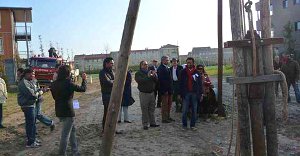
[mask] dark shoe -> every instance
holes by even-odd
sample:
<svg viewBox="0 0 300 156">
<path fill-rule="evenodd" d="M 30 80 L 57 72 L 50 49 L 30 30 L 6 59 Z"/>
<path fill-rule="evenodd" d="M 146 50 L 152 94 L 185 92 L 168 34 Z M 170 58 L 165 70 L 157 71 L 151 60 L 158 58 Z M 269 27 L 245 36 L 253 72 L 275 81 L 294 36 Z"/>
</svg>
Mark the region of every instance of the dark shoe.
<svg viewBox="0 0 300 156">
<path fill-rule="evenodd" d="M 123 132 L 121 131 L 116 131 L 115 134 L 123 134 Z"/>
<path fill-rule="evenodd" d="M 162 123 L 171 123 L 171 121 L 167 120 L 162 120 Z"/>
<path fill-rule="evenodd" d="M 51 132 L 54 131 L 55 127 L 55 124 L 53 124 L 50 126 L 50 130 Z"/>
<path fill-rule="evenodd" d="M 143 126 L 144 131 L 145 130 L 148 130 L 148 126 Z"/>
<path fill-rule="evenodd" d="M 150 124 L 150 127 L 159 127 L 161 125 L 155 124 Z"/>
<path fill-rule="evenodd" d="M 26 148 L 37 148 L 41 146 L 42 145 L 36 142 L 33 143 L 29 145 L 26 145 Z"/>
<path fill-rule="evenodd" d="M 5 126 L 1 125 L 0 126 L 1 129 L 7 128 Z"/>
<path fill-rule="evenodd" d="M 124 120 L 125 123 L 132 123 L 132 122 L 128 120 Z"/>
<path fill-rule="evenodd" d="M 172 122 L 175 122 L 175 119 L 171 118 L 167 119 Z"/>
<path fill-rule="evenodd" d="M 118 123 L 121 123 L 121 120 L 119 120 Z"/>
<path fill-rule="evenodd" d="M 41 140 L 37 139 L 35 139 L 35 142 L 41 144 L 42 143 Z"/>
</svg>

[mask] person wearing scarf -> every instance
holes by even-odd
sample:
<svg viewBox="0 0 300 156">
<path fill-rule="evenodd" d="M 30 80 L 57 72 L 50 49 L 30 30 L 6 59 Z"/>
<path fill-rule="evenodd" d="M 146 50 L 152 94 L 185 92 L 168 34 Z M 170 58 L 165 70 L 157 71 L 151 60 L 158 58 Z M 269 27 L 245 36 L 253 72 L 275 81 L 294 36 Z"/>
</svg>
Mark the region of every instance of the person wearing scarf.
<svg viewBox="0 0 300 156">
<path fill-rule="evenodd" d="M 186 60 L 187 67 L 183 70 L 182 71 L 180 75 L 180 85 L 181 91 L 180 93 L 183 100 L 182 124 L 183 129 L 186 130 L 187 128 L 187 114 L 191 108 L 192 113 L 191 124 L 190 122 L 190 127 L 192 130 L 196 130 L 195 123 L 196 123 L 196 119 L 197 109 L 198 99 L 202 99 L 203 89 L 202 80 L 202 76 L 196 69 L 194 65 L 194 58 L 190 57 Z"/>
</svg>

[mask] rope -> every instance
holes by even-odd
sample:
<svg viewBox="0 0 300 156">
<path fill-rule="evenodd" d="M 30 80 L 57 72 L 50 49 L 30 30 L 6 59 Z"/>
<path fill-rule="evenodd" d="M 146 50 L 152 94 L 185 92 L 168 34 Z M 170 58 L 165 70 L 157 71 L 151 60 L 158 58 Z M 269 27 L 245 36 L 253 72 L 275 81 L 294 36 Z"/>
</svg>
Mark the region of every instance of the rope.
<svg viewBox="0 0 300 156">
<path fill-rule="evenodd" d="M 231 128 L 230 141 L 228 150 L 227 155 L 228 156 L 230 155 L 231 148 L 232 144 L 233 136 L 234 122 L 234 108 L 235 110 L 234 106 L 235 100 L 235 95 L 234 84 L 232 85 L 233 89 L 232 100 L 233 98 L 232 107 L 232 115 L 231 120 L 232 118 L 231 123 L 232 121 L 231 126 Z"/>
</svg>

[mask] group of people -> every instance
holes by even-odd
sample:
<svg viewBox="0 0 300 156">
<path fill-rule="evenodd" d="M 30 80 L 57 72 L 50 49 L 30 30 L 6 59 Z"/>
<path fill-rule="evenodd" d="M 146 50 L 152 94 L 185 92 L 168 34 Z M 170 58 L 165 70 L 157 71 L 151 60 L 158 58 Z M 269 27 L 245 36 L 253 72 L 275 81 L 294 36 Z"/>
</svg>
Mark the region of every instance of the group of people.
<svg viewBox="0 0 300 156">
<path fill-rule="evenodd" d="M 55 113 L 62 123 L 62 127 L 60 143 L 59 148 L 59 155 L 66 155 L 67 146 L 69 140 L 71 145 L 73 155 L 78 155 L 78 148 L 77 144 L 74 120 L 75 120 L 75 112 L 73 106 L 73 98 L 74 92 L 85 92 L 87 83 L 86 79 L 86 74 L 83 73 L 82 78 L 82 82 L 81 86 L 74 84 L 71 79 L 71 68 L 67 65 L 61 65 L 58 69 L 55 75 L 55 80 L 51 83 L 50 87 L 40 87 L 35 77 L 35 73 L 32 69 L 28 68 L 28 69 L 19 68 L 17 72 L 18 78 L 18 103 L 24 113 L 25 119 L 25 127 L 27 139 L 26 143 L 26 147 L 31 148 L 36 148 L 41 146 L 41 141 L 36 136 L 37 132 L 36 127 L 36 121 L 38 120 L 47 126 L 49 126 L 51 131 L 53 131 L 55 127 L 54 121 L 48 117 L 42 114 L 41 110 L 41 106 L 43 101 L 43 94 L 46 92 L 51 91 L 52 96 L 55 101 Z"/>
<path fill-rule="evenodd" d="M 191 57 L 187 58 L 185 68 L 178 64 L 178 59 L 174 58 L 171 61 L 171 68 L 169 65 L 170 60 L 168 56 L 162 56 L 160 65 L 157 67 L 157 60 L 152 60 L 152 65 L 148 65 L 148 62 L 144 60 L 140 62 L 139 69 L 135 74 L 135 80 L 138 85 L 140 103 L 142 114 L 142 125 L 144 130 L 147 130 L 151 127 L 157 127 L 161 126 L 155 121 L 155 106 L 157 102 L 157 108 L 161 108 L 162 123 L 170 123 L 175 121 L 171 116 L 171 108 L 174 103 L 176 106 L 176 112 L 182 112 L 182 126 L 185 131 L 188 127 L 188 117 L 190 117 L 190 127 L 193 131 L 197 128 L 195 126 L 197 118 L 203 114 L 205 118 L 209 114 L 215 113 L 217 106 L 216 99 L 210 79 L 204 69 L 204 65 L 199 65 L 195 66 L 195 60 Z M 103 133 L 112 89 L 115 76 L 113 68 L 114 62 L 113 58 L 109 57 L 103 60 L 103 68 L 99 74 L 102 96 L 102 100 L 104 107 L 104 112 L 102 121 Z M 131 72 L 128 71 L 123 96 L 121 109 L 124 113 L 124 122 L 127 123 L 132 123 L 128 118 L 128 108 L 134 101 L 131 92 Z M 119 121 L 120 123 L 122 113 L 120 110 Z"/>
</svg>

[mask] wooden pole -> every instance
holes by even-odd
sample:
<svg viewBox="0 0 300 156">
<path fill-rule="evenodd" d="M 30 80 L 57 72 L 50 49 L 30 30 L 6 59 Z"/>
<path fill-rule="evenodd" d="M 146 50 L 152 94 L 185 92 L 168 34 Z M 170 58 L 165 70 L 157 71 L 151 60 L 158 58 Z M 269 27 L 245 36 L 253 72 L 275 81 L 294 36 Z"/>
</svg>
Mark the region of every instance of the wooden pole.
<svg viewBox="0 0 300 156">
<path fill-rule="evenodd" d="M 226 117 L 225 110 L 225 109 L 222 102 L 222 90 L 223 72 L 223 30 L 222 32 L 223 24 L 223 17 L 222 19 L 223 13 L 223 0 L 218 0 L 218 116 Z"/>
<path fill-rule="evenodd" d="M 24 14 L 25 28 L 25 35 L 26 45 L 27 57 L 27 61 L 26 64 L 28 68 L 30 64 L 29 56 L 29 52 L 28 37 L 27 22 L 27 10 L 24 10 Z"/>
<path fill-rule="evenodd" d="M 264 110 L 264 114 L 266 129 L 267 151 L 267 155 L 270 156 L 278 156 L 278 143 L 277 132 L 275 112 L 275 98 L 274 87 L 274 83 L 270 82 L 271 83 L 266 83 L 265 88 L 266 92 L 265 95 Z M 262 32 L 262 38 L 270 38 L 271 36 L 271 27 L 270 8 L 269 10 L 270 4 L 270 0 L 260 0 L 261 7 L 260 10 L 261 23 L 262 29 L 261 34 Z M 265 73 L 266 75 L 274 73 L 273 72 L 273 56 L 272 45 L 268 45 L 263 47 L 264 63 L 264 67 Z"/>
<path fill-rule="evenodd" d="M 134 32 L 140 4 L 140 0 L 130 0 L 123 32 L 118 59 L 116 71 L 116 76 L 114 82 L 108 109 L 108 114 L 107 114 L 102 145 L 100 151 L 100 156 L 110 156 L 112 151 L 112 147 L 115 133 L 117 120 L 121 103 L 124 87 L 128 66 L 128 61 L 130 53 Z"/>
<path fill-rule="evenodd" d="M 238 85 L 236 86 L 236 90 L 238 109 L 238 130 L 236 148 L 237 149 L 235 155 L 238 156 L 240 155 L 245 156 L 251 155 L 251 142 L 250 133 L 249 112 L 247 94 L 247 89 L 246 85 Z M 242 40 L 244 35 L 243 28 L 243 23 L 241 11 L 241 1 L 239 0 L 230 0 L 231 27 L 232 35 L 232 39 L 235 40 Z M 233 61 L 234 75 L 237 77 L 245 77 L 246 75 L 244 57 L 242 48 L 233 48 Z"/>
</svg>

